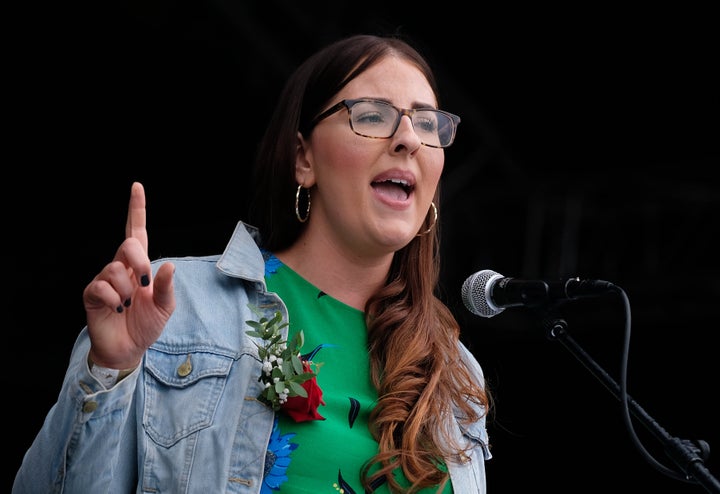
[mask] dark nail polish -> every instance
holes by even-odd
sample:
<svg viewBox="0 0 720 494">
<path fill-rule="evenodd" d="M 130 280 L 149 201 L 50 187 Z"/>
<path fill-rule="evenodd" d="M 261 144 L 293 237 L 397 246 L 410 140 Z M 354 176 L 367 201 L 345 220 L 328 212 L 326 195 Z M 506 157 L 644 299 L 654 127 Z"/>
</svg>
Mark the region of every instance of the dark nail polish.
<svg viewBox="0 0 720 494">
<path fill-rule="evenodd" d="M 128 297 L 124 302 L 124 306 L 127 307 L 129 307 L 131 304 L 131 298 Z"/>
<path fill-rule="evenodd" d="M 150 281 L 148 275 L 142 275 L 141 278 L 141 285 L 144 287 L 148 286 L 150 283 Z"/>
<path fill-rule="evenodd" d="M 117 306 L 116 310 L 118 313 L 122 313 L 124 310 L 123 306 L 122 305 L 118 305 L 120 306 Z"/>
</svg>

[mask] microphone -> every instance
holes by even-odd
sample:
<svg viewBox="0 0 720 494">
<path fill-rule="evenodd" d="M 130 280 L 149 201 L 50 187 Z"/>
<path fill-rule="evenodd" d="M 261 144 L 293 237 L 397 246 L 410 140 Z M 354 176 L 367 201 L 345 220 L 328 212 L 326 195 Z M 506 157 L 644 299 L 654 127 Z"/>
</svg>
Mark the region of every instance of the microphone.
<svg viewBox="0 0 720 494">
<path fill-rule="evenodd" d="M 463 284 L 461 291 L 464 304 L 469 311 L 476 315 L 484 317 L 491 317 L 500 313 L 506 308 L 519 306 L 528 307 L 537 307 L 572 299 L 602 295 L 616 288 L 614 284 L 601 280 L 581 280 L 577 277 L 563 280 L 547 282 L 540 280 L 522 280 L 504 276 L 492 270 L 483 270 L 470 275 Z"/>
</svg>

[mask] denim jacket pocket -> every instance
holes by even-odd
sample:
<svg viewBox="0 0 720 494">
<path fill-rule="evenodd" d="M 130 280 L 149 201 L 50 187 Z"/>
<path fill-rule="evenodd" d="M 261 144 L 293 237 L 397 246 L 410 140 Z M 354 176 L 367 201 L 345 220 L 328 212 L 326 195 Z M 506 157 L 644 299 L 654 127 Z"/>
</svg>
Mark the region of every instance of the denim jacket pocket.
<svg viewBox="0 0 720 494">
<path fill-rule="evenodd" d="M 180 353 L 167 353 L 150 348 L 146 354 L 144 388 L 143 426 L 146 432 L 154 442 L 164 447 L 169 447 L 188 436 L 210 426 L 227 381 L 233 361 L 231 357 L 208 352 L 196 351 Z"/>
</svg>

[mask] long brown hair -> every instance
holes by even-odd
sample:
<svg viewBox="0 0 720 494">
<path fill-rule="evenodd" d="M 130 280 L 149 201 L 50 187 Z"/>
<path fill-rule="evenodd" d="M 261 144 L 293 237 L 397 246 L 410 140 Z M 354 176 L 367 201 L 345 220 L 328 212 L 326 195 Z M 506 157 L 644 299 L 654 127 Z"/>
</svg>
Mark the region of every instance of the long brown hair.
<svg viewBox="0 0 720 494">
<path fill-rule="evenodd" d="M 473 382 L 472 374 L 462 360 L 459 346 L 460 328 L 452 313 L 436 295 L 440 269 L 439 242 L 439 223 L 428 234 L 417 237 L 395 254 L 385 285 L 368 300 L 365 309 L 372 380 L 378 391 L 378 400 L 370 416 L 371 431 L 379 444 L 379 453 L 367 462 L 363 474 L 364 487 L 370 492 L 373 482 L 384 476 L 392 493 L 403 491 L 391 473 L 400 466 L 412 486 L 409 493 L 430 486 L 444 486 L 449 477 L 442 464 L 446 459 L 463 456 L 463 446 L 453 441 L 448 423 L 453 408 L 468 422 L 478 421 L 488 411 L 490 398 L 483 383 Z M 348 82 L 387 56 L 401 56 L 421 69 L 439 101 L 435 77 L 425 59 L 408 43 L 396 37 L 355 35 L 328 45 L 301 64 L 286 83 L 256 155 L 254 194 L 249 222 L 260 229 L 263 246 L 271 251 L 281 250 L 292 244 L 299 236 L 304 225 L 295 219 L 295 173 L 296 137 L 299 130 L 306 138 L 312 131 L 311 121 Z M 431 227 L 434 220 L 430 213 L 421 231 Z M 439 205 L 439 186 L 433 201 Z"/>
</svg>

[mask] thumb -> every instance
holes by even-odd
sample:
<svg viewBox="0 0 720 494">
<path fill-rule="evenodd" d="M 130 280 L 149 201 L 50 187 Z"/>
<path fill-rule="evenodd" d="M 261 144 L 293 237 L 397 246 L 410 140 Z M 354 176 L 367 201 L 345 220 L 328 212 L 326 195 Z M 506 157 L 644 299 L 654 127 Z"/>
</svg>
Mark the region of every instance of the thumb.
<svg viewBox="0 0 720 494">
<path fill-rule="evenodd" d="M 166 262 L 159 267 L 153 279 L 153 296 L 156 306 L 160 307 L 170 314 L 175 310 L 175 303 L 173 279 L 175 267 L 172 263 Z"/>
</svg>

